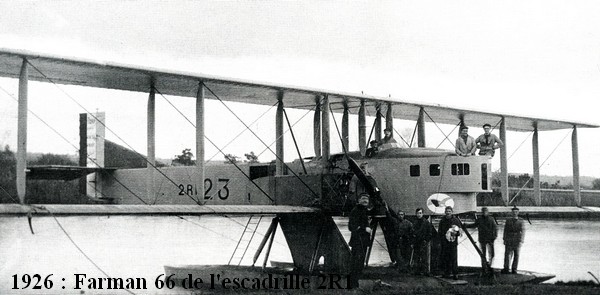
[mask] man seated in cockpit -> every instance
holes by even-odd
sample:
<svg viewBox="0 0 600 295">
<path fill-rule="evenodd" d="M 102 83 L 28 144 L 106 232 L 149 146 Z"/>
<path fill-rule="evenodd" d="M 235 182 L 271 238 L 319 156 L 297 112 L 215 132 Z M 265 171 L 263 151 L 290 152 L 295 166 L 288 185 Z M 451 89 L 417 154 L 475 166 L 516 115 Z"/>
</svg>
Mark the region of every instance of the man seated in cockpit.
<svg viewBox="0 0 600 295">
<path fill-rule="evenodd" d="M 386 128 L 384 131 L 385 137 L 380 140 L 379 145 L 379 151 L 395 147 L 398 147 L 397 141 L 393 138 L 392 132 L 392 128 Z"/>
<path fill-rule="evenodd" d="M 378 145 L 378 141 L 374 140 L 373 139 L 370 143 L 370 147 L 366 150 L 366 157 L 370 158 L 376 155 L 378 155 L 377 154 L 379 150 Z"/>
</svg>

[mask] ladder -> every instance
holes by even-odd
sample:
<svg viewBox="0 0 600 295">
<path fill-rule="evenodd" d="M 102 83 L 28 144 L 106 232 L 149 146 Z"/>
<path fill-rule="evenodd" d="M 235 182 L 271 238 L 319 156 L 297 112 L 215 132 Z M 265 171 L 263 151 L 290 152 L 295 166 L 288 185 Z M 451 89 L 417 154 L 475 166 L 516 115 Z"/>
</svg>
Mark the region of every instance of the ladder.
<svg viewBox="0 0 600 295">
<path fill-rule="evenodd" d="M 248 220 L 245 227 L 243 232 L 239 239 L 235 249 L 232 254 L 228 263 L 228 265 L 232 265 L 232 263 L 236 265 L 240 265 L 247 251 L 259 225 L 263 215 L 257 216 L 251 215 Z"/>
</svg>

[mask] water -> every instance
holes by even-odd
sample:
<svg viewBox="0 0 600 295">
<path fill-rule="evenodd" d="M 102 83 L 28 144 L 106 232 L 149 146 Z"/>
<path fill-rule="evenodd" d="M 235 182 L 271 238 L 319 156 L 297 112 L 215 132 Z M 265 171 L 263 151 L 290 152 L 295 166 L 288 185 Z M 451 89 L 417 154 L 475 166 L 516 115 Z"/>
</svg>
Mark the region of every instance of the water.
<svg viewBox="0 0 600 295">
<path fill-rule="evenodd" d="M 107 217 L 93 216 L 57 217 L 60 223 L 83 252 L 103 270 L 112 277 L 129 278 L 146 277 L 149 291 L 139 293 L 170 293 L 157 290 L 154 286 L 155 279 L 164 272 L 163 265 L 198 264 L 227 264 L 248 217 L 227 218 L 212 216 L 178 218 L 165 216 L 158 217 L 120 216 Z M 37 217 L 33 219 L 34 236 L 30 232 L 26 217 L 1 217 L 0 222 L 0 294 L 13 294 L 47 293 L 58 294 L 80 294 L 80 290 L 74 290 L 76 274 L 84 274 L 88 277 L 105 277 L 73 244 L 52 217 Z M 534 220 L 534 225 L 527 225 L 527 232 L 521 255 L 520 269 L 556 274 L 556 280 L 592 279 L 588 271 L 600 276 L 600 221 L 574 221 Z M 44 279 L 49 273 L 54 284 L 51 290 L 12 290 L 14 274 L 20 279 L 23 274 L 40 274 Z M 269 259 L 283 261 L 291 261 L 287 244 L 279 230 Z M 459 247 L 459 264 L 478 266 L 480 260 L 466 239 Z M 388 255 L 382 247 L 383 237 L 379 236 L 371 259 L 374 263 L 387 261 Z M 502 268 L 504 249 L 501 238 L 496 243 L 496 258 L 492 266 Z M 257 233 L 242 264 L 249 264 L 262 236 Z M 348 240 L 347 220 L 341 219 L 336 222 Z M 265 217 L 259 228 L 259 233 L 265 233 L 271 217 Z M 257 264 L 262 264 L 262 255 Z M 112 290 L 104 293 L 116 293 Z M 97 291 L 86 293 L 103 293 Z M 25 285 L 19 282 L 20 287 Z"/>
</svg>

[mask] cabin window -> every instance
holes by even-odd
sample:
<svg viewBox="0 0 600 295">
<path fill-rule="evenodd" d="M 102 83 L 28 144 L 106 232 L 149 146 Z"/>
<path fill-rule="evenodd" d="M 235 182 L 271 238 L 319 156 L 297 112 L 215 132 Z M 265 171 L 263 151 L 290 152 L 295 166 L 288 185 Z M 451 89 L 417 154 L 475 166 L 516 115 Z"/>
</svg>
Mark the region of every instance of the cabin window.
<svg viewBox="0 0 600 295">
<path fill-rule="evenodd" d="M 483 191 L 488 189 L 488 166 L 486 163 L 482 163 L 484 164 L 481 164 L 481 183 Z"/>
<path fill-rule="evenodd" d="M 249 169 L 249 176 L 250 180 L 256 179 L 262 177 L 270 176 L 274 176 L 275 174 L 275 167 L 276 166 L 268 164 L 270 165 L 262 165 L 250 166 Z"/>
<path fill-rule="evenodd" d="M 470 168 L 469 164 L 465 163 L 459 163 L 455 164 L 452 164 L 451 167 L 451 171 L 452 175 L 469 175 L 470 173 Z"/>
<path fill-rule="evenodd" d="M 416 177 L 420 176 L 420 166 L 418 165 L 410 165 L 410 176 L 412 177 Z"/>
<path fill-rule="evenodd" d="M 432 176 L 440 176 L 441 173 L 440 164 L 431 164 L 429 167 L 429 175 Z"/>
</svg>

